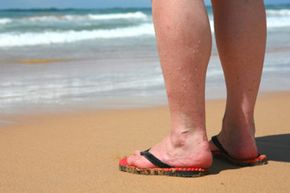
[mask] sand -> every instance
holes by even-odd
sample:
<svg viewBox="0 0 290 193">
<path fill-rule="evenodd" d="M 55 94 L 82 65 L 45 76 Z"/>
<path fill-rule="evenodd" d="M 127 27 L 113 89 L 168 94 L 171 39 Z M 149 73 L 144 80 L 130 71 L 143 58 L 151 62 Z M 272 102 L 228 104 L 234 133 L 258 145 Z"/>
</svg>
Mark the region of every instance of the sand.
<svg viewBox="0 0 290 193">
<path fill-rule="evenodd" d="M 266 153 L 269 157 L 269 164 L 265 166 L 239 168 L 218 160 L 214 160 L 214 164 L 210 170 L 211 174 L 203 177 L 195 178 L 185 178 L 154 176 L 142 176 L 125 173 L 118 170 L 118 159 L 130 153 L 136 149 L 145 149 L 161 139 L 166 133 L 169 126 L 169 116 L 167 107 L 161 107 L 137 109 L 86 111 L 71 113 L 59 113 L 43 115 L 26 115 L 9 117 L 5 118 L 10 124 L 1 126 L 0 131 L 0 193 L 7 193 L 122 193 L 160 193 L 168 192 L 185 193 L 189 192 L 222 193 L 228 192 L 243 193 L 290 193 L 290 92 L 261 94 L 258 99 L 256 111 L 257 140 L 261 152 Z M 212 100 L 207 102 L 207 119 L 208 135 L 211 136 L 219 132 L 224 108 L 224 100 Z"/>
</svg>

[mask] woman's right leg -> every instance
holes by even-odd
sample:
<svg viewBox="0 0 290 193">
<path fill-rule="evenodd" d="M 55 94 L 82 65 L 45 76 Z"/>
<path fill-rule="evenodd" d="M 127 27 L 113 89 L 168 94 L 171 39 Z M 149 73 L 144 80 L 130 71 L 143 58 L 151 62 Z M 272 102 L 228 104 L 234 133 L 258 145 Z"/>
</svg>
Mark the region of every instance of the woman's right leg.
<svg viewBox="0 0 290 193">
<path fill-rule="evenodd" d="M 203 0 L 153 0 L 153 15 L 159 53 L 162 68 L 166 86 L 171 117 L 171 129 L 168 135 L 159 143 L 151 148 L 150 152 L 169 165 L 178 166 L 194 166 L 208 168 L 211 164 L 212 158 L 207 139 L 205 127 L 205 79 L 206 71 L 211 51 L 211 35 L 208 18 Z M 153 167 L 150 163 L 138 153 L 128 158 L 128 163 L 140 167 Z"/>
<path fill-rule="evenodd" d="M 231 155 L 236 158 L 243 159 L 252 158 L 257 156 L 257 149 L 255 139 L 254 108 L 261 78 L 265 51 L 266 39 L 266 21 L 265 10 L 263 0 L 256 0 L 252 1 L 246 0 L 212 0 L 214 13 L 215 31 L 218 49 L 225 76 L 227 88 L 227 96 L 226 109 L 223 122 L 222 130 L 219 135 L 219 139 Z"/>
</svg>

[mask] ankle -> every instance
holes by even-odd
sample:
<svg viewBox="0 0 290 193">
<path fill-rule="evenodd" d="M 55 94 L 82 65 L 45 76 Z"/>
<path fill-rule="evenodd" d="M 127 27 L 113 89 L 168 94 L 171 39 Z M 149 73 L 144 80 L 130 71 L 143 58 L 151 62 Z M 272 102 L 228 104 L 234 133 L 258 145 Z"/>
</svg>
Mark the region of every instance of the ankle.
<svg viewBox="0 0 290 193">
<path fill-rule="evenodd" d="M 199 144 L 205 142 L 207 143 L 208 142 L 206 134 L 204 131 L 197 130 L 191 129 L 174 129 L 176 130 L 172 130 L 170 134 L 170 141 L 173 146 L 174 147 L 178 148 L 179 147 L 185 147 L 188 145 L 195 144 Z"/>
</svg>

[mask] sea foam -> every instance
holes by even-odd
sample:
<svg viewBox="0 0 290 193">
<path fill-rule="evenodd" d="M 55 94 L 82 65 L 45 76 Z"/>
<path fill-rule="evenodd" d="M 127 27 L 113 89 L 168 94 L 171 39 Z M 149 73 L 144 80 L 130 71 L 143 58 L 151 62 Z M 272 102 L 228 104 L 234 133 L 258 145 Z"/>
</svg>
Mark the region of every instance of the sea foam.
<svg viewBox="0 0 290 193">
<path fill-rule="evenodd" d="M 278 10 L 274 9 L 269 9 L 266 11 L 268 17 L 269 16 L 290 16 L 290 10 L 288 9 L 282 9 Z"/>
<path fill-rule="evenodd" d="M 12 20 L 7 18 L 1 18 L 0 21 L 0 25 L 3 24 L 1 25 L 7 24 L 11 22 L 12 22 Z"/>
<path fill-rule="evenodd" d="M 146 36 L 154 36 L 154 31 L 150 12 L 144 12 L 140 10 L 132 11 L 109 13 L 83 12 L 75 13 L 71 12 L 55 13 L 47 13 L 41 14 L 32 13 L 29 15 L 25 15 L 9 18 L 7 15 L 0 19 L 0 47 L 12 47 L 27 46 L 42 45 L 70 43 L 87 40 L 107 39 L 126 38 Z M 269 30 L 286 27 L 290 27 L 290 9 L 267 9 L 267 26 Z M 211 30 L 214 33 L 213 17 L 211 13 L 209 16 L 210 20 Z"/>
<path fill-rule="evenodd" d="M 139 11 L 137 12 L 131 13 L 109 14 L 90 14 L 89 13 L 88 18 L 95 20 L 105 20 L 122 19 L 147 19 L 147 15 Z"/>
<path fill-rule="evenodd" d="M 58 31 L 60 32 L 52 31 L 42 32 L 38 33 L 38 32 L 15 33 L 0 33 L 0 47 L 26 46 L 39 45 L 43 45 L 59 43 L 68 43 L 85 40 L 100 39 L 126 38 L 131 37 L 135 37 L 147 35 L 151 36 L 155 35 L 154 34 L 153 24 L 140 24 L 142 25 L 128 27 L 111 29 L 105 30 L 99 29 L 101 30 L 90 30 L 76 31 L 72 30 L 66 31 Z"/>
<path fill-rule="evenodd" d="M 148 16 L 140 11 L 136 11 L 138 12 L 119 13 L 101 14 L 93 14 L 77 15 L 79 14 L 73 15 L 69 14 L 65 15 L 53 15 L 41 16 L 37 16 L 25 17 L 21 19 L 24 21 L 33 21 L 33 22 L 37 21 L 48 22 L 67 21 L 81 21 L 100 20 L 145 20 L 149 17 Z"/>
</svg>

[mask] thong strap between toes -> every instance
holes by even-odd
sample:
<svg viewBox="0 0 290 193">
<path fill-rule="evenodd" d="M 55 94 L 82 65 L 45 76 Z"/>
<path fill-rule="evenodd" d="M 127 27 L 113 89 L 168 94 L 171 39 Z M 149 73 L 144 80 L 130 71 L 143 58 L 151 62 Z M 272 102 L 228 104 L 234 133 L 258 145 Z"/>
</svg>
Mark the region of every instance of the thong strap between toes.
<svg viewBox="0 0 290 193">
<path fill-rule="evenodd" d="M 218 136 L 213 136 L 211 140 L 212 140 L 213 144 L 221 151 L 225 154 L 229 156 L 228 152 L 227 152 L 219 141 L 217 137 Z"/>
<path fill-rule="evenodd" d="M 146 159 L 156 166 L 160 168 L 171 168 L 173 167 L 163 162 L 156 157 L 148 151 L 151 149 L 147 149 L 147 150 L 140 152 L 140 155 L 144 156 Z"/>
</svg>

